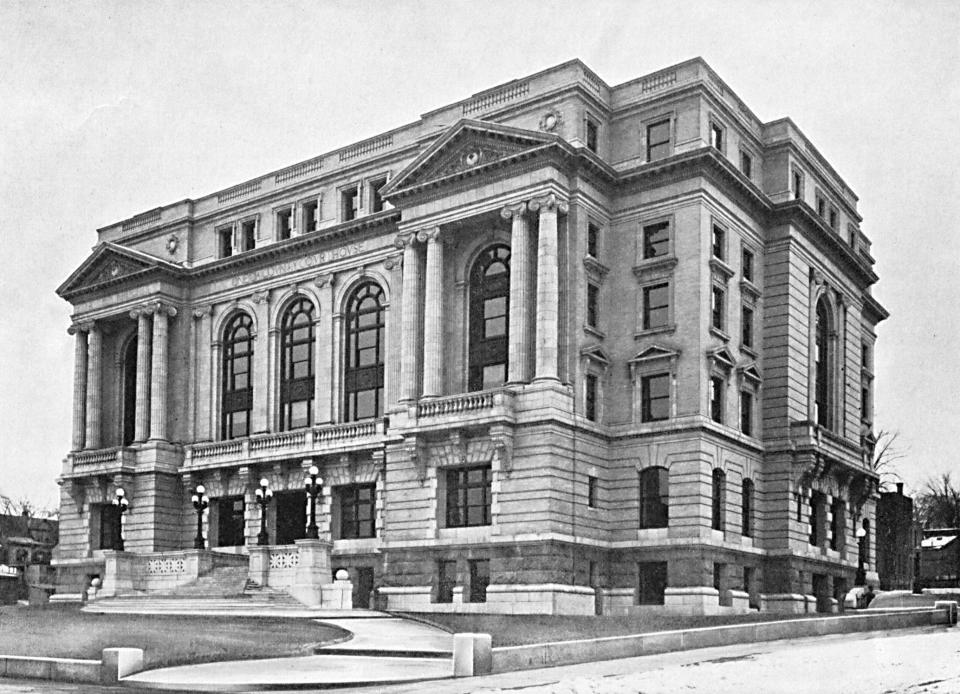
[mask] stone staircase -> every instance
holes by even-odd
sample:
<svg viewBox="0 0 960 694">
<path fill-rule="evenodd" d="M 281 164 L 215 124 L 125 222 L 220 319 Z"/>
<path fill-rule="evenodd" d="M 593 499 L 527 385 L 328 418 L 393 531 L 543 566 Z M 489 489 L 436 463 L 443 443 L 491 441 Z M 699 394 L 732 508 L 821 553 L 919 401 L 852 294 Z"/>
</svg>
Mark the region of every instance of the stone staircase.
<svg viewBox="0 0 960 694">
<path fill-rule="evenodd" d="M 305 610 L 305 606 L 285 592 L 258 584 L 248 578 L 248 569 L 242 566 L 217 567 L 194 582 L 169 591 L 145 593 L 141 592 L 91 601 L 82 609 L 87 612 L 106 613 L 150 613 L 197 614 L 206 613 L 253 614 L 269 612 L 273 613 Z"/>
</svg>

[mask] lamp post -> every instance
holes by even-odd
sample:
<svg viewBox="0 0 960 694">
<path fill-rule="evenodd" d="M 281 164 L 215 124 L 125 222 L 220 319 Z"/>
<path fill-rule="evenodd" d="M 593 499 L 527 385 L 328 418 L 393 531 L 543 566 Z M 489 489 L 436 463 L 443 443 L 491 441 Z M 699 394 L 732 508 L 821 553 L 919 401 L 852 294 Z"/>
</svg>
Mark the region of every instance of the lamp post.
<svg viewBox="0 0 960 694">
<path fill-rule="evenodd" d="M 269 544 L 269 539 L 266 527 L 266 515 L 267 507 L 273 495 L 273 491 L 268 487 L 268 481 L 265 477 L 260 480 L 260 485 L 255 492 L 257 504 L 260 506 L 260 515 L 261 525 L 257 540 L 257 545 L 265 545 Z"/>
<path fill-rule="evenodd" d="M 862 525 L 856 529 L 856 535 L 858 542 L 858 567 L 855 579 L 855 585 L 862 586 L 866 584 L 865 561 L 865 544 L 867 531 Z"/>
<path fill-rule="evenodd" d="M 318 529 L 316 523 L 316 508 L 317 498 L 322 489 L 323 480 L 318 477 L 319 471 L 316 465 L 311 465 L 308 471 L 308 477 L 305 481 L 305 489 L 310 499 L 310 521 L 307 530 L 306 537 L 309 539 L 318 539 Z"/>
<path fill-rule="evenodd" d="M 198 484 L 192 496 L 192 502 L 197 514 L 197 533 L 195 539 L 195 549 L 205 549 L 205 544 L 202 531 L 202 525 L 203 511 L 208 508 L 209 502 L 208 497 L 205 496 L 205 488 L 202 484 Z"/>
<path fill-rule="evenodd" d="M 122 522 L 123 514 L 129 509 L 129 502 L 125 495 L 125 491 L 122 487 L 118 487 L 115 493 L 115 497 L 112 502 L 117 509 L 117 514 L 116 535 L 114 541 L 114 548 L 118 551 L 124 551 L 124 541 L 122 531 Z"/>
</svg>

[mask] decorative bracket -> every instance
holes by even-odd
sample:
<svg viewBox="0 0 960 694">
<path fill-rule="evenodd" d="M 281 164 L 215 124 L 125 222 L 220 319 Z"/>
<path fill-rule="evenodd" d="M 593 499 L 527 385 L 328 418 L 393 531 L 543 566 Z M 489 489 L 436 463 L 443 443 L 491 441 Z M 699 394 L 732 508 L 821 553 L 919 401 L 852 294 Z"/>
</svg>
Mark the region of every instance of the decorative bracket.
<svg viewBox="0 0 960 694">
<path fill-rule="evenodd" d="M 500 470 L 508 477 L 511 475 L 513 468 L 513 451 L 514 437 L 512 429 L 504 426 L 492 426 L 489 434 L 493 447 L 493 458 L 497 463 Z"/>
<path fill-rule="evenodd" d="M 406 454 L 410 459 L 416 469 L 418 480 L 422 487 L 426 480 L 428 464 L 429 462 L 426 447 L 426 443 L 422 438 L 415 436 L 409 436 L 404 439 L 403 447 Z"/>
</svg>

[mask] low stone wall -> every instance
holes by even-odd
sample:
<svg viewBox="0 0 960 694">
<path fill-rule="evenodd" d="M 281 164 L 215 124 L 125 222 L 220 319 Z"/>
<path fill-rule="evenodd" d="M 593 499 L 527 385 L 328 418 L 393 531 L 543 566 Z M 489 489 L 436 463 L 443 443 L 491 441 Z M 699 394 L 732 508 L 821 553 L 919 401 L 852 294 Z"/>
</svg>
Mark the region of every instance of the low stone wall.
<svg viewBox="0 0 960 694">
<path fill-rule="evenodd" d="M 949 610 L 940 608 L 888 613 L 802 619 L 651 633 L 647 634 L 496 648 L 492 652 L 492 669 L 494 673 L 654 654 L 676 651 L 736 644 L 813 636 L 910 627 L 949 623 Z"/>
<path fill-rule="evenodd" d="M 102 651 L 102 660 L 0 655 L 0 677 L 15 679 L 33 679 L 95 684 L 116 684 L 122 677 L 142 671 L 143 667 L 143 649 L 125 648 L 109 648 Z"/>
<path fill-rule="evenodd" d="M 432 590 L 430 586 L 380 587 L 379 594 L 387 598 L 387 610 L 417 612 L 500 614 L 594 615 L 595 611 L 595 592 L 592 588 L 559 584 L 492 584 L 487 587 L 485 602 L 464 602 L 464 589 L 461 585 L 454 588 L 452 602 L 432 602 Z"/>
</svg>

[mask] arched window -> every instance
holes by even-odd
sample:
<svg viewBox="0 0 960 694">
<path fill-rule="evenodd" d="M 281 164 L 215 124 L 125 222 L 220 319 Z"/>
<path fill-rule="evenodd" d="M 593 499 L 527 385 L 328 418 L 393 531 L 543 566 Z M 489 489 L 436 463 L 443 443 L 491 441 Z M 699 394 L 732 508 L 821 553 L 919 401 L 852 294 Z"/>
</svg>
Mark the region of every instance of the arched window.
<svg viewBox="0 0 960 694">
<path fill-rule="evenodd" d="M 240 313 L 231 319 L 224 332 L 223 345 L 221 417 L 221 438 L 228 439 L 250 435 L 253 387 L 252 382 L 253 347 L 252 320 L 246 313 Z"/>
<path fill-rule="evenodd" d="M 724 508 L 726 477 L 724 470 L 717 468 L 713 470 L 712 481 L 712 528 L 715 530 L 723 531 L 725 518 Z"/>
<path fill-rule="evenodd" d="M 469 354 L 468 389 L 474 391 L 496 387 L 506 382 L 508 363 L 508 318 L 510 283 L 509 263 L 511 250 L 505 245 L 495 245 L 485 250 L 475 262 L 470 273 L 469 314 Z"/>
<path fill-rule="evenodd" d="M 284 431 L 308 426 L 312 423 L 314 392 L 314 328 L 313 303 L 302 296 L 289 306 L 285 312 L 281 321 L 280 406 L 280 429 Z"/>
<path fill-rule="evenodd" d="M 661 467 L 649 467 L 640 472 L 640 528 L 663 528 L 668 526 L 669 508 L 669 482 L 668 469 Z"/>
<path fill-rule="evenodd" d="M 832 386 L 832 379 L 830 371 L 831 358 L 830 349 L 829 309 L 826 300 L 822 297 L 818 302 L 816 310 L 815 341 L 815 397 L 816 423 L 828 429 L 832 428 L 830 391 Z"/>
<path fill-rule="evenodd" d="M 138 338 L 134 335 L 125 348 L 123 355 L 122 416 L 122 446 L 131 445 L 135 438 L 136 414 L 136 393 Z"/>
<path fill-rule="evenodd" d="M 384 352 L 384 322 L 383 291 L 375 282 L 363 282 L 348 299 L 345 326 L 344 421 L 353 421 L 381 416 L 383 412 Z"/>
<path fill-rule="evenodd" d="M 753 537 L 753 517 L 755 505 L 754 500 L 754 484 L 752 480 L 748 479 L 744 479 L 742 489 L 742 535 L 746 537 Z"/>
</svg>

